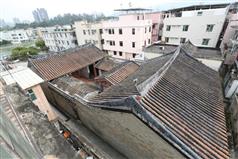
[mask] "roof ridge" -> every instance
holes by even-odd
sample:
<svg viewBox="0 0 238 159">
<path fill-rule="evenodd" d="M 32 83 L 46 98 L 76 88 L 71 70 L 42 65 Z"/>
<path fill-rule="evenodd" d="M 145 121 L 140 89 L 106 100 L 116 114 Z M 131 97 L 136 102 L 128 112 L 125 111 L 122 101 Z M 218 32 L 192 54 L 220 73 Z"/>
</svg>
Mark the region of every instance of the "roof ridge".
<svg viewBox="0 0 238 159">
<path fill-rule="evenodd" d="M 146 93 L 147 94 L 151 87 L 153 87 L 161 78 L 167 71 L 178 56 L 180 54 L 181 50 L 181 45 L 179 46 L 178 47 L 174 53 L 174 55 L 160 68 L 159 69 L 159 70 L 146 80 L 141 83 L 141 84 L 136 86 L 136 87 L 138 91 L 143 97 Z"/>
</svg>

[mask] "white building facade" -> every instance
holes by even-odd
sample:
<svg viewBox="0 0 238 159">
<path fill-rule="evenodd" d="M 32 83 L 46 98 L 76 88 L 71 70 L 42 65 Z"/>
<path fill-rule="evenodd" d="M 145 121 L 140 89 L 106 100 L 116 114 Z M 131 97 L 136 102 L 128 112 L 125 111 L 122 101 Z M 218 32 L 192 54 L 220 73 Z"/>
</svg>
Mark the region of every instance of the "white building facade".
<svg viewBox="0 0 238 159">
<path fill-rule="evenodd" d="M 27 33 L 25 29 L 24 31 L 23 29 L 21 30 L 15 30 L 3 32 L 1 32 L 1 40 L 5 40 L 10 41 L 14 44 L 24 43 L 25 42 L 30 41 L 30 38 L 29 38 Z"/>
<path fill-rule="evenodd" d="M 45 45 L 49 48 L 50 51 L 52 51 L 56 52 L 65 50 L 71 48 L 75 48 L 77 45 L 77 41 L 75 31 L 73 27 L 71 26 L 57 26 L 53 27 L 43 28 L 41 30 L 43 40 L 45 41 Z"/>
<path fill-rule="evenodd" d="M 82 45 L 87 43 L 91 43 L 93 44 L 97 47 L 102 50 L 102 40 L 101 36 L 102 32 L 102 23 L 93 23 L 83 22 L 79 21 L 81 22 L 75 22 L 75 30 L 78 43 L 78 45 Z"/>
<path fill-rule="evenodd" d="M 221 33 L 224 25 L 229 7 L 220 8 L 204 9 L 183 11 L 183 9 L 180 11 L 176 10 L 176 12 L 171 11 L 166 13 L 163 22 L 164 23 L 162 40 L 169 44 L 178 45 L 185 42 L 185 41 L 189 40 L 195 45 L 199 47 L 203 47 L 218 48 L 220 45 L 220 41 L 219 43 Z"/>
</svg>

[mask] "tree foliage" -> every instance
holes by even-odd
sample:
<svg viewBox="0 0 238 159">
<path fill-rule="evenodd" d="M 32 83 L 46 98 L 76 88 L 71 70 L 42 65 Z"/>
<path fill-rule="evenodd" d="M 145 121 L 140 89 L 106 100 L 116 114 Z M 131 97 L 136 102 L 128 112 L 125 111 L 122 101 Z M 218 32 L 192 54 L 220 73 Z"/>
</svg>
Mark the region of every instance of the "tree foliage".
<svg viewBox="0 0 238 159">
<path fill-rule="evenodd" d="M 35 43 L 36 47 L 40 48 L 40 50 L 45 51 L 49 50 L 48 49 L 45 44 L 45 42 L 41 39 L 37 40 Z"/>
<path fill-rule="evenodd" d="M 16 24 L 14 28 L 12 29 L 25 29 L 30 28 L 43 27 L 47 27 L 57 25 L 65 25 L 72 24 L 76 21 L 81 21 L 83 20 L 91 22 L 94 21 L 99 21 L 105 19 L 103 20 L 109 19 L 114 17 L 107 17 L 103 15 L 105 14 L 74 14 L 66 13 L 68 14 L 61 15 L 55 16 L 57 17 L 52 18 L 48 21 L 46 21 L 39 23 L 34 22 L 30 24 Z"/>
<path fill-rule="evenodd" d="M 27 47 L 29 48 L 25 47 L 17 47 L 13 49 L 12 48 L 11 59 L 14 60 L 18 59 L 21 60 L 27 60 L 27 58 L 31 55 L 36 55 L 38 54 L 40 50 L 34 47 Z"/>
<path fill-rule="evenodd" d="M 3 40 L 1 41 L 0 42 L 0 46 L 4 45 L 11 44 L 11 41 Z"/>
</svg>

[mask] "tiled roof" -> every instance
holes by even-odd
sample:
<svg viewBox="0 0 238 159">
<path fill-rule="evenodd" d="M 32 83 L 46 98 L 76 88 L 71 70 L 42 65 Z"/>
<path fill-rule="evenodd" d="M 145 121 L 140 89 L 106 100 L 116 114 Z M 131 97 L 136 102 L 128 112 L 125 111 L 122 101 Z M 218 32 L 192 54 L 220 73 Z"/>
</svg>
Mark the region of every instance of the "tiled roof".
<svg viewBox="0 0 238 159">
<path fill-rule="evenodd" d="M 148 89 L 140 101 L 141 106 L 155 118 L 155 120 L 165 127 L 165 131 L 170 132 L 182 143 L 191 149 L 191 152 L 202 158 L 229 158 L 229 154 L 227 142 L 227 137 L 225 121 L 223 99 L 221 91 L 220 83 L 218 74 L 191 57 L 181 49 L 179 53 L 175 53 L 173 61 L 161 72 L 154 84 Z M 151 84 L 152 80 L 150 78 L 147 82 Z M 175 142 L 173 139 L 171 142 Z"/>
<path fill-rule="evenodd" d="M 144 63 L 140 65 L 138 69 L 130 74 L 127 78 L 123 80 L 118 84 L 112 86 L 105 91 L 100 94 L 93 99 L 96 101 L 102 101 L 116 99 L 124 98 L 129 96 L 139 94 L 139 93 L 136 87 L 136 84 L 138 85 L 149 78 L 151 76 L 161 67 L 170 59 L 173 54 L 171 53 L 172 54 L 167 54 L 157 58 L 151 59 Z"/>
<path fill-rule="evenodd" d="M 99 49 L 94 46 L 86 46 L 84 47 L 67 50 L 61 53 L 50 54 L 40 57 L 29 59 L 29 67 L 33 66 L 33 70 L 36 69 L 36 73 L 41 76 L 44 80 L 51 80 L 80 69 L 85 67 L 96 62 L 104 57 L 104 55 Z"/>
<path fill-rule="evenodd" d="M 98 62 L 95 66 L 95 68 L 100 69 L 98 70 L 108 71 L 112 70 L 114 67 L 118 65 L 118 63 L 117 63 L 111 59 L 107 58 L 104 58 L 104 59 Z"/>
<path fill-rule="evenodd" d="M 116 67 L 109 72 L 108 72 L 104 75 L 105 79 L 106 79 L 111 83 L 114 85 L 119 83 L 125 79 L 130 75 L 136 71 L 139 67 L 139 65 L 132 61 L 128 61 L 123 63 L 122 64 L 117 67 Z"/>
</svg>

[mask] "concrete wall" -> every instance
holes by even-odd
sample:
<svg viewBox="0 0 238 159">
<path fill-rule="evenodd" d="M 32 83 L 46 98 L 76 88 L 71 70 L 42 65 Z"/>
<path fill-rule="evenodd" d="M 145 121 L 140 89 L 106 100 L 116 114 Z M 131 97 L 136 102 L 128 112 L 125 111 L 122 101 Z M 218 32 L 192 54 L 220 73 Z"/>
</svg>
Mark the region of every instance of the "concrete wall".
<svg viewBox="0 0 238 159">
<path fill-rule="evenodd" d="M 223 8 L 219 9 L 211 9 L 203 10 L 187 11 L 183 11 L 182 13 L 182 17 L 169 17 L 164 19 L 164 24 L 162 40 L 165 41 L 165 37 L 169 37 L 169 42 L 166 43 L 170 44 L 174 44 L 176 45 L 180 44 L 180 38 L 186 38 L 186 40 L 190 40 L 194 45 L 202 47 L 210 47 L 215 48 L 219 39 L 225 20 L 227 12 L 227 8 Z M 207 25 L 211 25 L 210 24 L 214 25 L 213 31 L 209 32 L 206 31 Z M 210 39 L 208 45 L 202 45 L 203 38 L 204 39 Z M 182 31 L 183 27 L 183 25 L 189 25 L 188 31 Z M 169 24 L 171 27 L 170 31 L 166 31 L 166 28 Z M 202 15 L 200 16 L 197 15 L 198 12 L 202 12 Z"/>
<path fill-rule="evenodd" d="M 238 152 L 238 96 L 236 95 L 234 95 L 232 100 L 231 102 L 230 109 L 229 107 L 231 114 L 231 118 L 233 130 L 233 134 L 234 140 L 233 138 L 235 148 Z"/>
<path fill-rule="evenodd" d="M 68 99 L 69 98 L 64 97 L 59 93 L 55 91 L 51 91 L 53 90 L 47 85 L 49 84 L 45 83 L 42 86 L 42 87 L 47 98 L 50 103 L 54 106 L 62 113 L 68 117 L 70 117 L 76 119 L 78 117 L 76 113 L 76 110 L 74 108 L 75 104 Z"/>
<path fill-rule="evenodd" d="M 173 147 L 169 144 L 150 128 L 147 126 L 140 120 L 130 113 L 122 112 L 115 111 L 105 110 L 98 108 L 89 107 L 77 102 L 76 108 L 80 119 L 83 123 L 86 126 L 90 129 L 97 135 L 111 145 L 117 150 L 126 156 L 131 159 L 175 159 L 186 158 Z M 68 102 L 63 101 L 61 98 L 65 98 L 62 96 L 60 97 L 58 93 L 53 92 L 58 104 L 62 107 L 67 107 L 68 112 L 70 110 Z"/>
</svg>

